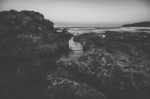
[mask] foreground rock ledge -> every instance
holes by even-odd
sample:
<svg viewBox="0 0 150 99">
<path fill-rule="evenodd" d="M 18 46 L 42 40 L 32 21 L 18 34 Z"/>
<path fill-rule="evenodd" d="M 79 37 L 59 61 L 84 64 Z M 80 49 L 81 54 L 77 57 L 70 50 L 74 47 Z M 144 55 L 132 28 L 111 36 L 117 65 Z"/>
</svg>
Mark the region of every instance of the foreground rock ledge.
<svg viewBox="0 0 150 99">
<path fill-rule="evenodd" d="M 105 96 L 100 92 L 89 85 L 85 83 L 79 83 L 75 81 L 60 77 L 49 74 L 47 77 L 48 83 L 48 87 L 49 95 L 50 99 L 109 99 Z"/>
</svg>

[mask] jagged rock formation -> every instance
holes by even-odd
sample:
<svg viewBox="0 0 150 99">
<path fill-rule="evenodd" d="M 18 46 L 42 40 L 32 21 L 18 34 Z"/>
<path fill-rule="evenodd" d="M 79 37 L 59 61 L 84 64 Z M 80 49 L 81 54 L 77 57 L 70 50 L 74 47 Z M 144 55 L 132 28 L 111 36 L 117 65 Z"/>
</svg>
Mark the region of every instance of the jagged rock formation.
<svg viewBox="0 0 150 99">
<path fill-rule="evenodd" d="M 150 27 L 150 22 L 142 22 L 138 23 L 128 24 L 121 26 L 124 27 Z"/>
<path fill-rule="evenodd" d="M 105 94 L 111 99 L 149 99 L 150 97 L 149 93 L 150 91 L 150 58 L 150 34 L 146 33 L 134 33 L 126 32 L 122 33 L 109 31 L 106 31 L 104 39 L 101 35 L 93 34 L 89 34 L 77 36 L 75 39 L 82 44 L 84 49 L 87 52 L 78 60 L 80 61 L 69 60 L 66 58 L 62 58 L 57 62 L 61 64 L 62 64 L 69 70 L 81 76 L 85 82 L 93 86 Z"/>
</svg>

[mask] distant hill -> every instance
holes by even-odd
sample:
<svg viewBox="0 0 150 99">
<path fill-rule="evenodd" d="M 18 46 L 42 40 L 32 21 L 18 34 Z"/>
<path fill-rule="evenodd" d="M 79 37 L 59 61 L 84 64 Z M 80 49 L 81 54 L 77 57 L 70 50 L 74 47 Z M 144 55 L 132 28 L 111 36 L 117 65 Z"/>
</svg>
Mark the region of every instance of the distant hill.
<svg viewBox="0 0 150 99">
<path fill-rule="evenodd" d="M 128 24 L 121 26 L 124 27 L 150 27 L 150 22 L 140 22 L 138 23 Z"/>
</svg>

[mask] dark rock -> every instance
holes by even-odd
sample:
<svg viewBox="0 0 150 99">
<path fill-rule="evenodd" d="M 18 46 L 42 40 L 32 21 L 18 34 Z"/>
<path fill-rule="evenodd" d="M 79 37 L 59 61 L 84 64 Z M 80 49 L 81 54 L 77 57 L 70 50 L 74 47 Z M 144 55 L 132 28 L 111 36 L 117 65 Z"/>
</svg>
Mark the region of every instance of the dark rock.
<svg viewBox="0 0 150 99">
<path fill-rule="evenodd" d="M 45 78 L 46 66 L 47 62 L 45 62 L 44 58 L 43 60 L 39 59 L 35 59 L 37 60 L 23 61 L 7 62 L 7 65 L 6 62 L 3 64 L 1 62 L 0 67 L 0 98 L 5 99 L 21 99 L 19 98 L 26 99 L 32 99 L 36 98 L 37 99 L 41 99 L 44 95 L 42 91 L 44 89 L 41 86 L 43 82 L 45 82 L 43 78 Z M 50 66 L 54 64 L 49 65 Z"/>
<path fill-rule="evenodd" d="M 94 39 L 92 38 L 96 35 L 94 33 L 92 37 L 87 36 L 89 37 L 78 36 L 78 40 L 85 48 L 86 54 L 85 54 L 77 61 L 71 60 L 67 60 L 67 58 L 62 58 L 57 62 L 60 64 L 64 64 L 65 67 L 69 70 L 73 72 L 83 78 L 83 81 L 91 85 L 105 94 L 111 99 L 149 99 L 150 95 L 148 95 L 150 91 L 150 59 L 150 34 L 146 33 L 135 33 L 125 32 L 123 33 L 107 31 L 105 34 L 105 38 L 101 37 L 103 36 L 98 36 Z"/>
<path fill-rule="evenodd" d="M 69 40 L 71 35 L 68 33 L 62 33 L 64 32 L 58 33 L 56 32 L 51 21 L 44 19 L 44 16 L 41 14 L 37 12 L 31 11 L 24 11 L 18 12 L 14 10 L 9 10 L 11 11 L 4 11 L 0 12 L 0 58 L 6 58 L 14 59 L 18 58 L 19 59 L 30 58 L 39 57 L 44 55 L 48 55 L 56 51 L 64 48 L 68 49 L 68 38 Z"/>
</svg>

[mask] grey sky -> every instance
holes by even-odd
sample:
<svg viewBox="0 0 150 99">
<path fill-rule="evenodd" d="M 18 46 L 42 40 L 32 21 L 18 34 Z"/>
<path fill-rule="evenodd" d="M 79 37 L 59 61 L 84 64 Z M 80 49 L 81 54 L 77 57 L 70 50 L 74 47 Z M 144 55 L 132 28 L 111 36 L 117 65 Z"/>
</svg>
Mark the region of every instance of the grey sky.
<svg viewBox="0 0 150 99">
<path fill-rule="evenodd" d="M 46 16 L 44 17 L 51 20 L 57 25 L 55 26 L 84 26 L 82 25 L 89 26 L 98 26 L 96 25 L 103 26 L 115 26 L 124 24 L 128 23 L 144 21 L 150 21 L 150 1 L 148 0 L 0 0 L 0 10 L 6 10 L 13 9 L 21 11 L 19 10 L 33 10 L 38 11 Z"/>
</svg>

